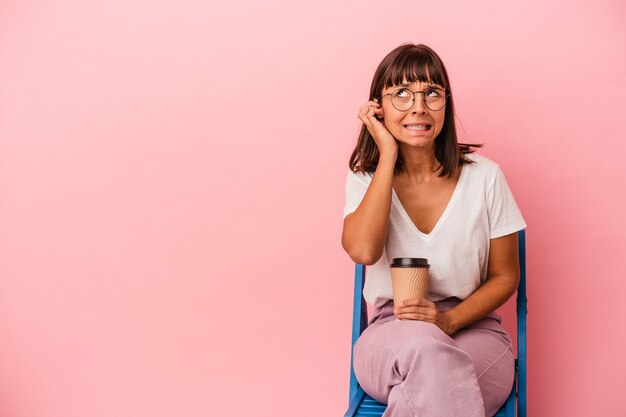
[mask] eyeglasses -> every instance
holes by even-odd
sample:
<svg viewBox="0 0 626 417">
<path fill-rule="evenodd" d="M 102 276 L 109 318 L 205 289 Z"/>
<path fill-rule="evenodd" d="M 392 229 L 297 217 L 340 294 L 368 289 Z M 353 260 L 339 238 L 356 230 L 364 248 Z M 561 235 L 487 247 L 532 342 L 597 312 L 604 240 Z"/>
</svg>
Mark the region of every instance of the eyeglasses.
<svg viewBox="0 0 626 417">
<path fill-rule="evenodd" d="M 422 93 L 425 106 L 432 111 L 437 111 L 442 109 L 446 103 L 448 95 L 440 88 L 433 87 L 423 91 L 412 91 L 407 88 L 400 88 L 391 93 L 385 94 L 378 98 L 381 100 L 387 95 L 391 95 L 391 101 L 393 106 L 400 111 L 408 111 L 413 105 L 415 101 L 415 93 Z"/>
</svg>

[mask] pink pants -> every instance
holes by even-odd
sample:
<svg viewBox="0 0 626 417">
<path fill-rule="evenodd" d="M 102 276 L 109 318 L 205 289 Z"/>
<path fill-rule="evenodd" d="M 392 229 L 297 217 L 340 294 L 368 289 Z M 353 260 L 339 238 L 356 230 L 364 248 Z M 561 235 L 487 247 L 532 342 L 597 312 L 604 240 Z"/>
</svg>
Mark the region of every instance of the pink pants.
<svg viewBox="0 0 626 417">
<path fill-rule="evenodd" d="M 389 405 L 382 417 L 451 417 L 455 416 L 472 417 L 492 417 L 504 403 L 511 390 L 514 377 L 514 356 L 510 337 L 501 325 L 501 317 L 495 312 L 449 336 L 432 323 L 414 320 L 396 320 L 393 311 L 394 305 L 391 299 L 387 304 L 375 310 L 369 325 L 356 342 L 354 349 L 354 369 L 358 382 L 367 394 L 378 401 Z M 453 298 L 436 303 L 440 311 L 448 311 L 461 301 Z"/>
</svg>

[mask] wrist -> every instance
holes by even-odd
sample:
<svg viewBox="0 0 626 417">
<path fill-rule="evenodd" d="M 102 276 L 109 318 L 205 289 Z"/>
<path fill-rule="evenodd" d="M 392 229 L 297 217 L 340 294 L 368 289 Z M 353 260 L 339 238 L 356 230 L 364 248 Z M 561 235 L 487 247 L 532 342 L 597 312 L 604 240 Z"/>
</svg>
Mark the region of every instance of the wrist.
<svg viewBox="0 0 626 417">
<path fill-rule="evenodd" d="M 447 329 L 446 333 L 450 335 L 458 331 L 461 327 L 460 322 L 459 324 L 458 318 L 454 309 L 441 313 L 445 316 L 445 320 L 447 328 Z"/>
<path fill-rule="evenodd" d="M 389 161 L 389 162 L 394 164 L 394 166 L 397 159 L 398 153 L 397 147 L 396 149 L 391 149 L 380 151 L 379 162 L 385 161 Z"/>
</svg>

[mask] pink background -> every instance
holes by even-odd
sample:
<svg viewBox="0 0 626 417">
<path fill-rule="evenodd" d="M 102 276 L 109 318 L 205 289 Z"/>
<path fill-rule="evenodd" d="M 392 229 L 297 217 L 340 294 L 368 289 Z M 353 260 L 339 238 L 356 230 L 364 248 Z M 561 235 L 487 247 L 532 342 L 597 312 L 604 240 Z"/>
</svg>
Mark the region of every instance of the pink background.
<svg viewBox="0 0 626 417">
<path fill-rule="evenodd" d="M 347 406 L 353 264 L 340 246 L 347 161 L 359 129 L 357 110 L 366 100 L 374 69 L 386 53 L 404 41 L 424 43 L 435 49 L 447 65 L 455 96 L 461 140 L 486 143 L 483 154 L 499 162 L 528 223 L 529 416 L 623 416 L 623 390 L 626 385 L 624 252 L 626 248 L 624 151 L 626 135 L 624 100 L 626 95 L 625 8 L 620 1 L 580 2 L 506 2 L 262 1 L 241 3 L 182 1 L 3 1 L 0 6 L 0 413 L 3 417 L 342 416 Z M 504 310 L 509 330 L 513 328 L 510 303 Z"/>
</svg>

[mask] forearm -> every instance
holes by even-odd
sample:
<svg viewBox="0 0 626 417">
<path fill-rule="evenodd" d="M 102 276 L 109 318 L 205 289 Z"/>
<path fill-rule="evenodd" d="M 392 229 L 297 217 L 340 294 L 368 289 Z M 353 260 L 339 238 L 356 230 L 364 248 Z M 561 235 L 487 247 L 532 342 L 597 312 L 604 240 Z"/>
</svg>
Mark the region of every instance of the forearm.
<svg viewBox="0 0 626 417">
<path fill-rule="evenodd" d="M 387 235 L 391 203 L 394 172 L 397 154 L 386 154 L 381 156 L 375 173 L 365 195 L 358 208 L 345 219 L 342 237 L 342 245 L 353 261 L 368 265 L 375 263 L 381 257 Z"/>
<path fill-rule="evenodd" d="M 447 315 L 451 323 L 452 328 L 455 332 L 482 318 L 502 305 L 515 293 L 519 280 L 519 275 L 514 277 L 510 276 L 495 276 L 490 278 L 482 285 L 469 297 L 459 304 L 454 308 L 442 314 Z"/>
<path fill-rule="evenodd" d="M 504 236 L 491 239 L 488 264 L 487 279 L 472 295 L 445 314 L 452 330 L 456 331 L 480 319 L 504 304 L 516 290 L 519 284 L 520 272 L 518 258 L 518 243 L 517 232 Z"/>
</svg>

